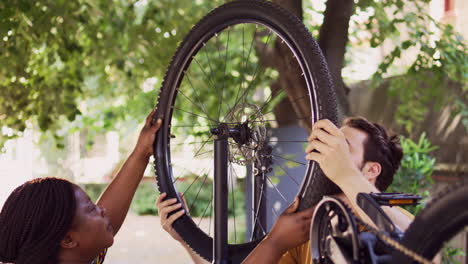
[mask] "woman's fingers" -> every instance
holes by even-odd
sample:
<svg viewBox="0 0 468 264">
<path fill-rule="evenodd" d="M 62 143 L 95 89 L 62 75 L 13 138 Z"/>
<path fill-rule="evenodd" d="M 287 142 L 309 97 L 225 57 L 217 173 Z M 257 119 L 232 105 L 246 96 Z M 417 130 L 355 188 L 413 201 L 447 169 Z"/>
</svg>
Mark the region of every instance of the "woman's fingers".
<svg viewBox="0 0 468 264">
<path fill-rule="evenodd" d="M 151 128 L 154 133 L 158 131 L 160 128 L 162 124 L 162 119 L 157 119 L 157 121 L 151 125 Z"/>
<path fill-rule="evenodd" d="M 155 107 L 147 117 L 145 123 L 146 126 L 150 126 L 153 119 L 153 116 L 156 110 L 156 109 Z"/>
</svg>

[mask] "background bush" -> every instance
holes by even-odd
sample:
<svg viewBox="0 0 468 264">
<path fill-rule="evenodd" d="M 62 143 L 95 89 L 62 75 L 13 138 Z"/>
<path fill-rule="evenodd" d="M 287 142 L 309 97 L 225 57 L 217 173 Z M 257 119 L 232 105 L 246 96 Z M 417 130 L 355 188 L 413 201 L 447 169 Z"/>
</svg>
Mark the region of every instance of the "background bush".
<svg viewBox="0 0 468 264">
<path fill-rule="evenodd" d="M 179 179 L 177 186 L 182 193 L 188 189 L 190 190 L 185 193 L 185 198 L 190 211 L 191 216 L 196 217 L 208 217 L 212 215 L 212 192 L 213 184 L 212 180 L 207 178 L 204 184 L 199 180 L 194 182 L 195 178 L 194 176 L 188 176 Z M 139 185 L 131 205 L 131 210 L 139 215 L 158 215 L 157 209 L 155 205 L 156 200 L 159 195 L 159 191 L 155 182 L 144 182 Z M 235 189 L 234 196 L 232 196 L 232 192 L 229 192 L 229 209 L 228 211 L 229 217 L 233 217 L 235 212 L 236 217 L 240 217 L 244 215 L 244 192 L 240 190 L 240 187 Z M 91 200 L 96 202 L 108 184 L 100 184 L 92 183 L 90 184 L 85 184 L 82 186 L 91 199 Z"/>
<path fill-rule="evenodd" d="M 396 173 L 392 184 L 386 192 L 399 192 L 417 194 L 424 198 L 422 205 L 404 207 L 410 212 L 415 215 L 424 207 L 425 202 L 429 197 L 429 190 L 432 186 L 433 182 L 431 176 L 434 169 L 436 160 L 429 154 L 438 147 L 432 145 L 423 132 L 417 141 L 414 141 L 409 138 L 401 137 L 401 145 L 403 150 L 404 156 L 403 156 L 400 169 Z"/>
</svg>

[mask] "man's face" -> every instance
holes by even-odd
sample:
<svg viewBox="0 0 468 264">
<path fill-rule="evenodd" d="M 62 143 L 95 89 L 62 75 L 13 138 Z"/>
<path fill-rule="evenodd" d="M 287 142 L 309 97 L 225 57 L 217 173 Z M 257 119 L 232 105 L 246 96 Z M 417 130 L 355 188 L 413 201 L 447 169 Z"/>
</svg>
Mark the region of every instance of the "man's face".
<svg viewBox="0 0 468 264">
<path fill-rule="evenodd" d="M 362 170 L 364 163 L 364 143 L 367 138 L 367 134 L 360 130 L 352 127 L 346 126 L 342 126 L 340 129 L 343 133 L 345 137 L 348 144 L 352 160 L 357 167 Z"/>
</svg>

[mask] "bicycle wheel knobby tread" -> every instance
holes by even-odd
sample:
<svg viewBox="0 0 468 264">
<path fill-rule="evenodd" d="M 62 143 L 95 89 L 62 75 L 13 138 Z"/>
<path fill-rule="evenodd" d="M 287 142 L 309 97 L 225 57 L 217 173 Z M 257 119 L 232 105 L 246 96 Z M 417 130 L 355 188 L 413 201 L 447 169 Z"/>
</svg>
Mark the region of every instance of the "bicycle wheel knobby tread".
<svg viewBox="0 0 468 264">
<path fill-rule="evenodd" d="M 466 210 L 466 204 L 468 204 L 468 181 L 464 180 L 461 184 L 452 184 L 436 195 L 431 201 L 417 216 L 406 231 L 402 241 L 402 244 L 428 259 L 432 259 L 443 246 L 444 242 L 447 242 L 455 235 L 468 225 L 468 210 Z M 413 263 L 409 258 L 398 252 L 394 252 L 394 263 Z"/>
<path fill-rule="evenodd" d="M 282 32 L 296 48 L 301 58 L 309 68 L 308 70 L 315 84 L 319 109 L 320 119 L 327 118 L 337 124 L 337 113 L 335 96 L 330 75 L 324 58 L 318 45 L 300 20 L 284 9 L 274 3 L 255 0 L 242 0 L 228 3 L 212 11 L 195 25 L 179 46 L 167 70 L 158 99 L 156 116 L 163 118 L 163 127 L 167 128 L 170 121 L 171 111 L 168 107 L 174 102 L 176 90 L 181 81 L 185 69 L 179 65 L 188 65 L 191 59 L 188 55 L 194 53 L 202 40 L 218 30 L 223 30 L 222 25 L 249 22 L 265 23 Z M 179 197 L 168 172 L 170 168 L 170 153 L 168 153 L 167 142 L 168 135 L 165 128 L 157 136 L 155 143 L 155 166 L 159 191 L 168 193 L 168 198 Z M 212 239 L 195 225 L 191 217 L 185 215 L 174 223 L 174 227 L 184 240 L 200 255 L 206 259 L 211 260 L 212 252 Z M 309 166 L 301 192 L 301 208 L 307 208 L 317 203 L 323 195 L 336 192 L 337 187 L 321 174 L 317 176 L 312 185 L 309 180 L 313 174 Z M 259 241 L 237 245 L 228 245 L 232 263 L 239 263 Z M 318 166 L 314 166 L 314 170 L 318 170 Z"/>
</svg>

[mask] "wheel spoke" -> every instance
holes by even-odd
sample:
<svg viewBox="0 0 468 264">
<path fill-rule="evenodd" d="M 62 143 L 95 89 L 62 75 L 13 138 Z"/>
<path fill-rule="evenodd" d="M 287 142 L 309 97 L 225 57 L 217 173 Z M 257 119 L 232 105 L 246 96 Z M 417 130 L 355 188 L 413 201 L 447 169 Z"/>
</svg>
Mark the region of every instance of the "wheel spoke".
<svg viewBox="0 0 468 264">
<path fill-rule="evenodd" d="M 211 224 L 213 216 L 213 202 L 212 203 L 211 201 L 210 214 L 210 218 L 208 230 L 208 234 L 210 237 L 211 233 Z M 213 201 L 213 192 L 212 194 L 212 201 Z"/>
<path fill-rule="evenodd" d="M 209 139 L 213 138 L 212 137 L 212 136 L 211 134 L 207 141 L 206 140 L 195 153 L 194 157 L 196 157 L 200 155 L 205 154 L 205 153 L 200 154 L 200 152 L 205 146 L 208 142 L 213 141 Z"/>
<path fill-rule="evenodd" d="M 194 102 L 186 95 L 180 90 L 179 89 L 179 93 L 180 93 L 190 102 L 195 106 L 199 108 L 206 116 L 209 116 L 209 114 L 205 112 L 203 108 Z"/>
<path fill-rule="evenodd" d="M 252 84 L 254 84 L 257 79 L 258 73 L 258 71 L 260 63 L 257 63 L 254 73 L 253 78 L 246 90 L 248 94 L 248 90 L 251 88 L 249 87 L 253 87 Z M 270 29 L 267 38 L 266 43 L 264 43 L 262 50 L 260 53 L 260 54 L 264 54 L 264 52 L 269 43 L 272 32 Z M 245 105 L 245 102 L 246 96 L 243 96 L 244 100 L 243 102 Z M 244 95 L 246 95 L 245 93 Z"/>
<path fill-rule="evenodd" d="M 192 186 L 198 179 L 198 178 L 202 176 L 198 175 L 196 177 L 192 182 L 183 193 L 184 196 L 186 192 L 189 191 L 189 190 Z"/>
<path fill-rule="evenodd" d="M 198 191 L 195 197 L 190 206 L 190 209 L 192 209 L 194 204 L 198 197 L 200 192 L 203 188 L 204 186 L 209 173 L 209 171 L 206 175 L 205 173 L 205 176 L 203 180 L 203 182 L 199 189 L 198 190 Z"/>
<path fill-rule="evenodd" d="M 300 186 L 300 184 L 295 180 L 293 176 L 291 176 L 288 172 L 281 164 L 281 162 L 278 162 L 277 164 L 286 174 L 297 186 Z M 278 160 L 274 158 L 274 157 L 272 158 L 276 160 Z"/>
<path fill-rule="evenodd" d="M 276 186 L 267 175 L 265 175 L 267 179 L 277 192 L 286 203 L 288 203 L 287 199 L 283 196 L 283 195 L 278 189 Z"/>
<path fill-rule="evenodd" d="M 280 88 L 282 89 L 278 93 L 273 96 L 273 93 L 270 94 L 266 101 L 258 110 L 259 113 L 262 113 L 265 107 L 273 101 L 274 97 L 275 99 L 277 95 L 278 96 L 285 91 L 284 88 Z"/>
<path fill-rule="evenodd" d="M 186 113 L 196 116 L 209 120 L 217 124 L 219 122 L 217 121 L 216 121 L 206 116 L 202 116 L 188 111 L 182 109 L 174 106 L 174 109 L 179 110 Z"/>
<path fill-rule="evenodd" d="M 204 76 L 208 81 L 212 87 L 216 87 L 216 86 L 211 79 L 212 78 L 209 78 L 199 61 L 195 58 L 197 57 L 193 57 L 193 59 L 201 70 Z"/>
<path fill-rule="evenodd" d="M 234 183 L 233 179 L 234 177 L 233 173 L 234 167 L 233 169 L 232 163 L 230 167 L 231 169 L 231 173 L 229 174 L 231 183 L 231 190 L 232 204 L 233 208 L 232 209 L 234 213 L 234 233 L 235 243 L 237 243 L 237 237 L 236 232 L 237 234 L 236 227 L 236 208 L 235 204 L 234 189 Z"/>
<path fill-rule="evenodd" d="M 206 206 L 200 219 L 197 226 L 200 226 L 201 222 L 205 216 L 208 208 L 212 205 L 213 199 L 211 199 L 207 206 Z M 211 196 L 213 195 L 213 191 L 211 191 Z M 211 189 L 213 189 L 212 187 Z"/>
<path fill-rule="evenodd" d="M 187 72 L 185 72 L 185 74 L 187 77 L 187 79 L 194 93 L 196 98 L 201 104 L 203 108 L 203 112 L 208 116 L 210 116 L 206 113 L 208 113 L 208 110 L 207 112 L 206 107 L 204 103 L 199 101 L 201 100 L 200 99 L 200 98 L 198 94 L 197 89 L 195 89 L 192 82 L 190 78 L 190 74 Z"/>
<path fill-rule="evenodd" d="M 255 228 L 257 225 L 259 212 L 263 201 L 263 197 L 265 197 L 261 194 L 263 194 L 264 186 L 264 182 L 262 182 L 262 184 L 260 188 L 260 198 L 258 202 L 258 207 L 256 208 L 252 208 L 252 209 L 254 216 L 253 229 L 250 240 L 252 241 L 253 239 Z M 262 225 L 260 223 L 259 225 L 265 235 L 266 233 L 266 232 Z"/>
<path fill-rule="evenodd" d="M 302 165 L 306 166 L 306 164 L 298 161 L 293 160 L 283 157 L 279 155 L 273 154 L 270 155 L 280 158 L 284 160 L 289 161 Z"/>
<path fill-rule="evenodd" d="M 231 111 L 236 108 L 239 103 L 240 99 L 244 99 L 243 101 L 245 104 L 245 100 L 246 96 L 251 88 L 256 79 L 259 67 L 259 63 L 257 63 L 252 80 L 247 87 L 243 92 L 240 98 L 239 98 L 235 101 L 234 105 L 231 109 Z M 263 51 L 265 48 L 268 44 L 272 31 L 270 31 L 268 37 L 267 36 L 267 41 L 264 46 Z M 227 115 L 222 119 L 225 120 L 226 116 L 228 116 L 230 114 L 230 110 Z"/>
<path fill-rule="evenodd" d="M 238 100 L 239 92 L 240 90 L 241 92 L 244 81 L 246 66 L 249 60 L 253 45 L 255 38 L 256 33 L 257 35 L 257 28 L 256 26 L 250 45 L 248 53 L 247 58 L 246 60 L 243 60 L 243 64 L 240 81 L 240 86 L 238 90 L 237 91 L 236 96 L 234 102 L 237 102 Z M 243 44 L 244 42 L 244 30 L 243 32 Z M 236 107 L 236 103 L 235 103 L 233 107 Z M 244 49 L 243 50 L 243 56 L 244 54 Z M 244 46 L 242 47 L 244 48 Z"/>
<path fill-rule="evenodd" d="M 205 141 L 189 142 L 183 142 L 175 143 L 171 143 L 172 146 L 182 145 L 186 145 L 201 144 L 205 144 L 209 142 L 210 142 L 214 141 L 211 139 L 209 139 Z"/>
<path fill-rule="evenodd" d="M 278 213 L 274 207 L 273 205 L 272 209 L 272 213 L 273 212 L 276 218 L 279 217 L 280 214 Z M 268 201 L 267 194 L 268 196 L 267 192 L 263 192 L 264 197 L 266 205 L 267 203 L 268 205 Z"/>
<path fill-rule="evenodd" d="M 182 177 L 178 177 L 174 179 L 176 180 L 173 181 L 173 185 L 174 184 Z M 188 171 L 186 167 L 182 167 L 183 171 L 183 172 L 187 172 Z M 184 173 L 181 174 L 184 175 Z"/>
<path fill-rule="evenodd" d="M 305 98 L 308 98 L 309 94 L 306 94 L 306 95 L 295 98 L 291 100 L 290 101 L 291 104 L 293 104 L 298 101 Z M 263 115 L 266 115 L 274 112 L 274 109 L 272 109 L 267 112 L 263 113 Z M 268 120 L 271 121 L 277 121 L 275 120 Z"/>
<path fill-rule="evenodd" d="M 221 95 L 218 112 L 218 120 L 220 120 L 221 110 L 223 104 L 224 92 L 225 86 L 226 72 L 227 66 L 227 62 L 229 47 L 229 41 L 231 28 L 229 26 L 227 33 L 226 49 L 224 62 L 224 66 L 223 77 L 222 79 L 223 81 Z M 228 108 L 229 110 L 229 106 L 228 104 Z"/>
<path fill-rule="evenodd" d="M 200 152 L 202 153 L 197 153 L 194 157 L 194 158 L 197 157 L 201 156 L 205 154 L 213 152 L 213 150 L 208 150 L 210 151 Z"/>
</svg>

